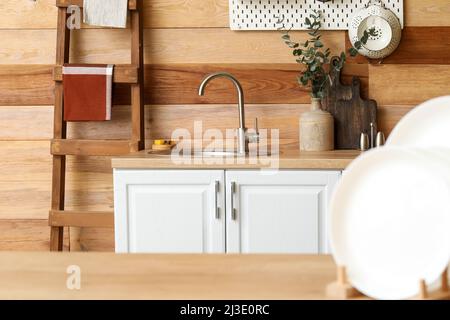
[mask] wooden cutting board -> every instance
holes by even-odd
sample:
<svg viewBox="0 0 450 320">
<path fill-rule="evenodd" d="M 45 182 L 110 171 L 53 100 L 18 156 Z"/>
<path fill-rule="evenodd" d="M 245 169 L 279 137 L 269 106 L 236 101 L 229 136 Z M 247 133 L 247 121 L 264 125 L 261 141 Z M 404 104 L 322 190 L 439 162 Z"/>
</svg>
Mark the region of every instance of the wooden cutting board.
<svg viewBox="0 0 450 320">
<path fill-rule="evenodd" d="M 348 100 L 341 99 L 336 102 L 336 112 L 334 116 L 335 117 L 336 149 L 360 149 L 360 138 L 362 132 L 366 133 L 370 136 L 371 122 L 374 126 L 374 136 L 377 132 L 377 103 L 373 100 L 365 100 L 360 97 L 360 79 L 356 77 L 353 77 L 351 86 L 352 92 L 352 98 Z"/>
<path fill-rule="evenodd" d="M 335 149 L 341 150 L 344 149 L 360 149 L 360 136 L 362 132 L 369 134 L 370 138 L 370 123 L 374 124 L 375 135 L 377 131 L 377 103 L 373 100 L 366 100 L 362 99 L 360 93 L 361 87 L 359 78 L 353 77 L 351 85 L 342 84 L 341 79 L 341 72 L 331 69 L 330 74 L 332 83 L 326 88 L 326 98 L 322 99 L 322 109 L 329 112 L 335 117 Z M 337 57 L 332 57 L 331 63 L 336 62 Z"/>
<path fill-rule="evenodd" d="M 332 68 L 329 73 L 331 80 L 331 84 L 329 83 L 325 90 L 325 97 L 322 101 L 322 109 L 329 112 L 334 116 L 336 113 L 336 102 L 341 99 L 348 100 L 352 99 L 352 88 L 348 85 L 344 85 L 341 81 L 341 72 L 336 70 Z M 334 56 L 331 60 L 330 64 L 334 64 L 339 58 Z"/>
</svg>

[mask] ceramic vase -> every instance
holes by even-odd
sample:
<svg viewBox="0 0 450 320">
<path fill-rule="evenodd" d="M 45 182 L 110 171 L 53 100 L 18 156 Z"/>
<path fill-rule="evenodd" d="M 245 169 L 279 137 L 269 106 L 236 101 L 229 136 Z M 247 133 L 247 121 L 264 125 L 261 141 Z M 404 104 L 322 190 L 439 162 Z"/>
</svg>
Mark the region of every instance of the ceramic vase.
<svg viewBox="0 0 450 320">
<path fill-rule="evenodd" d="M 303 151 L 327 151 L 334 150 L 334 118 L 330 113 L 322 110 L 321 107 L 321 100 L 318 98 L 312 98 L 311 108 L 309 112 L 302 114 L 299 121 L 299 128 L 300 150 Z"/>
</svg>

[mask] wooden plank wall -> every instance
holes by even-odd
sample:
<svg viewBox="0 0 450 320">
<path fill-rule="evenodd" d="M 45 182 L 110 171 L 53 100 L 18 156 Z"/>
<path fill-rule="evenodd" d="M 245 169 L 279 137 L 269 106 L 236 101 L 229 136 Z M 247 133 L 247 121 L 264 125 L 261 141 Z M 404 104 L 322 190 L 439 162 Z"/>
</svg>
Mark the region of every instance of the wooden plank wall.
<svg viewBox="0 0 450 320">
<path fill-rule="evenodd" d="M 249 127 L 253 117 L 259 116 L 261 128 L 279 128 L 283 146 L 287 148 L 296 148 L 298 143 L 298 117 L 307 107 L 309 93 L 297 86 L 295 78 L 298 68 L 276 32 L 233 32 L 228 29 L 228 0 L 145 0 L 146 134 L 148 138 L 169 137 L 173 129 L 179 127 L 192 128 L 194 120 L 204 120 L 204 128 L 234 128 L 237 124 L 234 89 L 226 82 L 217 82 L 208 87 L 206 98 L 198 97 L 196 93 L 197 85 L 206 73 L 219 70 L 226 70 L 238 75 L 246 92 Z M 55 43 L 56 11 L 53 0 L 1 0 L 0 5 L 0 250 L 47 250 L 49 232 L 46 219 L 50 203 L 51 159 L 49 152 L 49 140 L 52 134 L 53 86 L 51 70 L 55 59 Z M 402 116 L 415 105 L 430 98 L 450 93 L 450 0 L 405 0 L 406 27 L 402 44 L 398 51 L 381 64 L 370 64 L 363 58 L 352 59 L 344 71 L 347 79 L 352 75 L 359 75 L 363 81 L 363 95 L 377 100 L 380 106 L 379 116 L 380 128 L 388 133 Z M 67 207 L 75 209 L 107 210 L 113 208 L 112 181 L 109 159 L 100 157 L 89 161 L 82 157 L 71 157 L 68 162 Z M 73 33 L 73 62 L 127 63 L 130 57 L 129 50 L 128 30 L 109 30 L 86 27 Z M 113 109 L 113 121 L 101 124 L 78 124 L 69 126 L 70 137 L 89 138 L 119 138 L 129 136 L 129 95 L 125 87 L 116 89 L 115 101 L 121 105 Z M 70 231 L 70 250 L 108 251 L 113 249 L 113 234 L 111 229 L 83 229 Z M 324 42 L 337 53 L 349 45 L 344 31 L 325 32 Z M 305 32 L 293 32 L 296 39 L 305 39 Z"/>
</svg>

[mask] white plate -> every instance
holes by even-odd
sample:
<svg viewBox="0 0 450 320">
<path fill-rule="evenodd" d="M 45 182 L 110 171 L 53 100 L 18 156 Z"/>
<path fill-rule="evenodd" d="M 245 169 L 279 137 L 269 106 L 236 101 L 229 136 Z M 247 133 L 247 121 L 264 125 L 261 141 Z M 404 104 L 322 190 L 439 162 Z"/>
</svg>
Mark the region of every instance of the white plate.
<svg viewBox="0 0 450 320">
<path fill-rule="evenodd" d="M 444 163 L 398 147 L 394 148 L 384 147 L 367 152 L 355 160 L 348 168 L 338 185 L 331 201 L 331 249 L 337 265 L 346 266 L 350 283 L 361 292 L 370 297 L 380 299 L 405 299 L 418 295 L 419 281 L 423 278 L 428 285 L 432 285 L 447 267 L 450 257 L 450 174 Z"/>
<path fill-rule="evenodd" d="M 386 143 L 387 145 L 396 146 L 432 147 L 439 147 L 450 148 L 450 96 L 445 96 L 430 100 L 420 105 L 407 114 L 396 126 L 390 135 Z"/>
</svg>

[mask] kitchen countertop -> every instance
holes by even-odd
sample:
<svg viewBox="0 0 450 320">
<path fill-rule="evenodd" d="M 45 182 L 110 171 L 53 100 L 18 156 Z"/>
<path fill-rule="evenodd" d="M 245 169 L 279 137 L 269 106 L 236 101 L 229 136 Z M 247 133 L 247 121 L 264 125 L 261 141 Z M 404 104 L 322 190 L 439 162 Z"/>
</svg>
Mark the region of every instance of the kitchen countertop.
<svg viewBox="0 0 450 320">
<path fill-rule="evenodd" d="M 263 168 L 286 169 L 318 169 L 341 170 L 346 168 L 351 161 L 360 155 L 360 151 L 352 150 L 339 150 L 323 152 L 301 152 L 296 150 L 288 151 L 282 151 L 278 156 L 254 157 L 232 157 L 228 158 L 214 157 L 196 157 L 189 156 L 173 161 L 170 155 L 159 154 L 151 153 L 148 149 L 128 155 L 112 158 L 112 168 L 133 169 L 236 169 L 259 169 Z"/>
<path fill-rule="evenodd" d="M 327 284 L 335 279 L 335 266 L 331 256 L 305 255 L 137 255 L 117 255 L 113 253 L 72 253 L 26 252 L 0 252 L 0 299 L 177 299 L 239 299 L 325 299 L 325 289 Z M 68 276 L 67 268 L 72 265 L 80 266 L 81 275 L 81 290 L 68 290 L 66 284 Z"/>
</svg>

